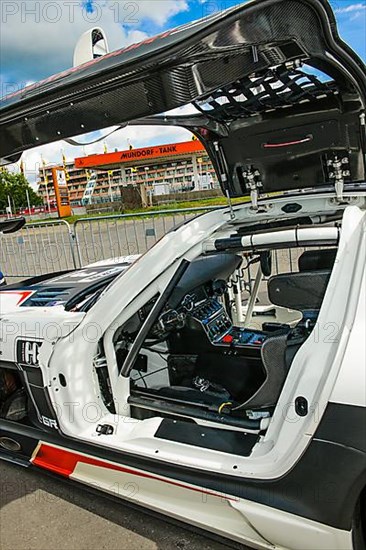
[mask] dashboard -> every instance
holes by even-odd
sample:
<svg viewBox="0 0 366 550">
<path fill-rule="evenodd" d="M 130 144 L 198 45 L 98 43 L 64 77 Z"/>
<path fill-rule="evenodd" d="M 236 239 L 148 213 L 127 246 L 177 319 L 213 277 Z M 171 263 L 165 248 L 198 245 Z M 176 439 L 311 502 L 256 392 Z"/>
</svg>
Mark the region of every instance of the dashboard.
<svg viewBox="0 0 366 550">
<path fill-rule="evenodd" d="M 241 327 L 235 327 L 223 306 L 216 298 L 208 298 L 203 303 L 199 303 L 193 310 L 191 314 L 194 319 L 201 325 L 208 338 L 213 345 L 228 346 L 261 346 L 267 337 L 264 332 L 245 329 Z"/>
<path fill-rule="evenodd" d="M 224 281 L 214 281 L 198 287 L 182 298 L 175 308 L 168 308 L 160 317 L 155 333 L 159 333 L 162 339 L 173 333 L 185 332 L 185 336 L 189 341 L 191 335 L 199 338 L 199 334 L 206 337 L 211 345 L 216 346 L 235 348 L 242 347 L 261 347 L 266 338 L 266 333 L 234 326 L 231 319 L 222 303 L 222 299 L 228 287 Z"/>
</svg>

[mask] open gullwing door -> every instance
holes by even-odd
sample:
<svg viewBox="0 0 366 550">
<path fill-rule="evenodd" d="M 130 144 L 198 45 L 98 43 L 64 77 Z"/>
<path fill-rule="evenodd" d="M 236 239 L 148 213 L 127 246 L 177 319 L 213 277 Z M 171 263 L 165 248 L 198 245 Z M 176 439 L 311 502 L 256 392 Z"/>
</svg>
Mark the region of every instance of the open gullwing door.
<svg viewBox="0 0 366 550">
<path fill-rule="evenodd" d="M 108 54 L 50 77 L 4 98 L 0 110 L 1 138 L 0 156 L 4 162 L 15 162 L 26 149 L 100 129 L 129 123 L 178 124 L 190 129 L 201 139 L 210 154 L 225 195 L 238 196 L 266 192 L 319 187 L 332 182 L 340 187 L 346 184 L 365 181 L 365 117 L 366 89 L 365 66 L 353 51 L 339 38 L 332 10 L 326 0 L 256 0 Z M 195 106 L 194 114 L 180 117 L 154 116 L 188 104 Z"/>
</svg>

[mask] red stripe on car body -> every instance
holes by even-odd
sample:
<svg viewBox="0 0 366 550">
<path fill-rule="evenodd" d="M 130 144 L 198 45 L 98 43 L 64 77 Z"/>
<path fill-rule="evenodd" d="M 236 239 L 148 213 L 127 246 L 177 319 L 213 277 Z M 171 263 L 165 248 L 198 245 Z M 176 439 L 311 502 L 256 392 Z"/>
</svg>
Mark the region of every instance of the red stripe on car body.
<svg viewBox="0 0 366 550">
<path fill-rule="evenodd" d="M 65 477 L 70 477 L 74 471 L 78 463 L 86 464 L 121 472 L 170 484 L 182 488 L 231 501 L 237 501 L 237 498 L 231 498 L 225 495 L 216 493 L 187 485 L 171 480 L 165 479 L 161 477 L 115 464 L 67 450 L 55 447 L 42 443 L 39 448 L 36 456 L 32 459 L 32 463 L 37 466 L 53 472 Z"/>
</svg>

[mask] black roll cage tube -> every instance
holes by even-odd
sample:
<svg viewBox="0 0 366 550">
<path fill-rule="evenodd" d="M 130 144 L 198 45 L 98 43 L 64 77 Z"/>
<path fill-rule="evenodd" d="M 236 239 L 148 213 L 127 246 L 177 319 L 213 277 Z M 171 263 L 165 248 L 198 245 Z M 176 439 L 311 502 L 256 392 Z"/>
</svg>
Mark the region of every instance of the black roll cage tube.
<svg viewBox="0 0 366 550">
<path fill-rule="evenodd" d="M 149 332 L 168 301 L 174 289 L 186 271 L 190 263 L 187 259 L 183 259 L 166 287 L 156 302 L 145 320 L 132 345 L 126 357 L 121 370 L 121 375 L 126 378 L 128 377 L 133 367 L 139 352 Z"/>
</svg>

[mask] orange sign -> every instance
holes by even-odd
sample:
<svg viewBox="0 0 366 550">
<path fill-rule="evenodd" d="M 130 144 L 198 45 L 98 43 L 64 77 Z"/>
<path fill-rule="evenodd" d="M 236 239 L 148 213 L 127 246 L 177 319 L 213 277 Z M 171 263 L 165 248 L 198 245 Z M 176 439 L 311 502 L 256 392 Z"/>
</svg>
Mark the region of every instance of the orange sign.
<svg viewBox="0 0 366 550">
<path fill-rule="evenodd" d="M 64 168 L 52 168 L 52 175 L 57 205 L 59 217 L 61 218 L 66 217 L 71 215 L 71 209 L 68 189 L 65 172 Z"/>
<path fill-rule="evenodd" d="M 147 161 L 164 157 L 168 157 L 198 153 L 202 154 L 205 150 L 200 141 L 196 140 L 191 141 L 141 148 L 122 151 L 103 154 L 92 155 L 85 157 L 75 158 L 75 168 L 94 168 L 113 165 L 118 167 L 122 164 L 134 164 L 140 161 Z"/>
</svg>

